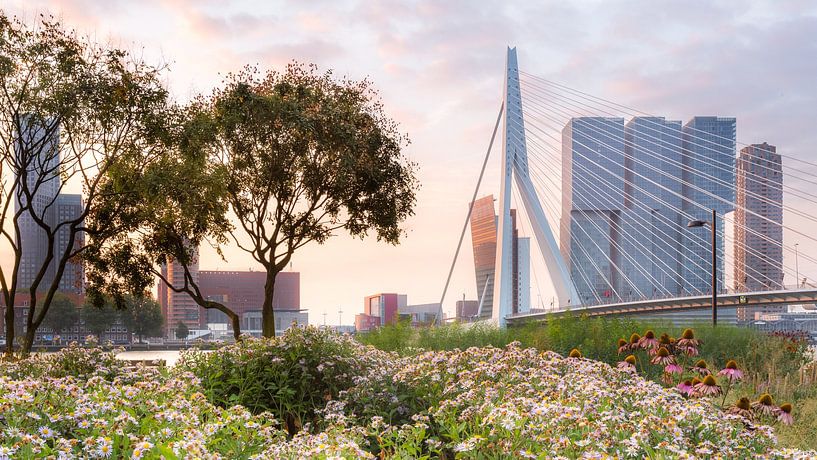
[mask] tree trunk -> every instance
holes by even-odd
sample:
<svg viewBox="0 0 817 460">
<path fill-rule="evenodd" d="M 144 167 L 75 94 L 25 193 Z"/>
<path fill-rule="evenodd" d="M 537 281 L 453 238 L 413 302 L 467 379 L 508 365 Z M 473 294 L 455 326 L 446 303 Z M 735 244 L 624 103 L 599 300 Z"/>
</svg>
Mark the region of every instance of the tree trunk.
<svg viewBox="0 0 817 460">
<path fill-rule="evenodd" d="M 276 274 L 273 270 L 268 270 L 265 286 L 265 292 L 264 301 L 262 307 L 262 336 L 268 338 L 275 337 L 275 324 L 273 300 Z"/>
<path fill-rule="evenodd" d="M 26 331 L 20 352 L 22 356 L 26 357 L 30 354 L 33 347 L 33 343 L 35 339 L 37 328 L 35 327 L 28 327 Z"/>
<path fill-rule="evenodd" d="M 7 358 L 11 358 L 13 354 L 13 349 L 15 337 L 14 320 L 14 306 L 6 306 L 5 314 L 6 344 L 5 350 L 5 354 Z"/>
</svg>

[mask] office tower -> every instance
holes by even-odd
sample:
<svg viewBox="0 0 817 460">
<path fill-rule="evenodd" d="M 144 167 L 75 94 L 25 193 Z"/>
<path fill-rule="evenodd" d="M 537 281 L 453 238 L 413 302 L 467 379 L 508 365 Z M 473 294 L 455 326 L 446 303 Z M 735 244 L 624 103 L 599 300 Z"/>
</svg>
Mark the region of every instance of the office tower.
<svg viewBox="0 0 817 460">
<path fill-rule="evenodd" d="M 17 283 L 18 290 L 27 291 L 38 276 L 47 258 L 49 246 L 48 233 L 36 220 L 41 221 L 54 232 L 53 257 L 38 285 L 38 290 L 48 290 L 53 283 L 59 262 L 66 250 L 71 237 L 71 228 L 65 222 L 77 219 L 83 212 L 82 195 L 60 193 L 63 186 L 60 176 L 59 128 L 54 126 L 38 126 L 33 123 L 50 124 L 49 120 L 39 122 L 31 115 L 21 117 L 22 130 L 19 141 L 24 145 L 22 149 L 15 143 L 17 163 L 26 170 L 25 188 L 16 190 L 15 211 L 19 211 L 29 204 L 26 194 L 31 194 L 30 208 L 22 211 L 18 219 L 21 254 Z M 58 284 L 58 291 L 79 294 L 84 292 L 84 268 L 79 261 L 68 261 Z M 75 235 L 73 251 L 84 245 L 84 235 L 80 232 Z M 54 130 L 49 136 L 46 130 Z"/>
<path fill-rule="evenodd" d="M 684 198 L 682 208 L 686 220 L 712 220 L 712 210 L 716 210 L 718 232 L 717 245 L 719 286 L 723 289 L 724 256 L 723 215 L 734 210 L 735 186 L 735 152 L 736 122 L 735 118 L 709 117 L 694 117 L 683 126 L 682 157 L 684 171 L 682 175 L 683 179 L 682 194 Z M 683 282 L 682 292 L 689 295 L 711 293 L 711 235 L 709 227 L 689 228 L 682 232 L 684 253 L 682 278 Z"/>
<path fill-rule="evenodd" d="M 165 337 L 175 339 L 175 332 L 179 323 L 185 324 L 189 330 L 206 328 L 206 317 L 199 305 L 185 292 L 176 292 L 166 286 L 160 281 L 159 286 L 159 301 L 165 321 Z M 162 276 L 175 287 L 180 288 L 185 285 L 185 269 L 178 261 L 174 260 L 163 265 L 161 270 Z M 194 283 L 198 283 L 198 276 L 198 248 L 194 256 L 194 260 L 189 267 L 190 274 Z"/>
<path fill-rule="evenodd" d="M 783 289 L 783 256 L 782 245 L 783 195 L 782 188 L 783 180 L 781 156 L 777 154 L 775 146 L 764 143 L 751 145 L 741 149 L 736 161 L 736 190 L 734 218 L 734 288 L 739 292 Z M 738 322 L 754 320 L 754 311 L 771 312 L 768 308 L 761 307 L 756 309 L 742 308 L 738 309 Z"/>
<path fill-rule="evenodd" d="M 265 295 L 264 291 L 267 275 L 266 271 L 237 271 L 199 270 L 198 275 L 198 282 L 201 294 L 207 299 L 220 302 L 240 317 L 248 312 L 255 311 L 261 312 Z M 273 307 L 276 313 L 276 329 L 285 329 L 288 323 L 277 324 L 279 320 L 278 312 L 289 311 L 300 311 L 300 272 L 279 272 L 276 277 L 273 298 Z M 228 317 L 223 313 L 214 309 L 208 309 L 206 313 L 206 323 L 228 323 Z"/>
<path fill-rule="evenodd" d="M 481 303 L 481 309 L 477 314 L 481 318 L 491 318 L 493 309 L 493 291 L 497 243 L 497 219 L 494 206 L 494 197 L 490 195 L 476 200 L 473 205 L 470 221 L 475 268 L 475 275 L 478 299 Z M 517 213 L 516 209 L 511 209 L 512 229 L 512 314 L 529 309 L 530 269 L 530 246 L 528 238 L 519 238 L 517 224 Z"/>
<path fill-rule="evenodd" d="M 581 117 L 571 119 L 562 131 L 562 210 L 560 226 L 560 248 L 570 270 L 570 274 L 583 303 L 588 304 L 614 296 L 625 297 L 626 293 L 622 292 L 622 245 L 621 220 L 624 207 L 624 123 L 622 118 Z"/>
<path fill-rule="evenodd" d="M 662 117 L 634 117 L 625 126 L 624 190 L 626 210 L 621 229 L 626 236 L 624 244 L 626 252 L 635 263 L 626 263 L 625 274 L 643 296 L 650 298 L 663 295 L 679 295 L 681 287 L 682 247 L 681 232 L 685 226 L 681 213 L 682 203 L 681 122 L 668 120 Z"/>
</svg>

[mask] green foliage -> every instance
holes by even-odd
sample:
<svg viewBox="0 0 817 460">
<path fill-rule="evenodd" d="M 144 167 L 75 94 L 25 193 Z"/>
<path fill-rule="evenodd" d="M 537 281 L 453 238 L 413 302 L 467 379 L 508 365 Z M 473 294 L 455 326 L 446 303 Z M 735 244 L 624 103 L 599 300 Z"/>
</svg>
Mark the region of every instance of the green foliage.
<svg viewBox="0 0 817 460">
<path fill-rule="evenodd" d="M 63 331 L 69 330 L 74 327 L 80 318 L 80 311 L 77 304 L 69 297 L 60 293 L 56 293 L 49 309 L 42 322 L 42 326 L 49 328 L 57 335 L 62 334 Z"/>
<path fill-rule="evenodd" d="M 180 323 L 179 321 L 175 330 L 175 334 L 176 338 L 182 340 L 186 339 L 189 335 L 189 329 L 186 324 L 180 321 Z"/>
<path fill-rule="evenodd" d="M 162 314 L 161 307 L 155 300 L 146 296 L 141 297 L 129 297 L 126 308 L 122 313 L 122 317 L 124 324 L 130 332 L 136 334 L 140 342 L 145 337 L 156 337 L 162 335 L 162 328 L 164 321 Z"/>
<path fill-rule="evenodd" d="M 361 379 L 378 366 L 378 352 L 366 349 L 349 337 L 341 337 L 328 330 L 310 326 L 305 328 L 289 328 L 282 337 L 264 339 L 244 338 L 241 342 L 210 352 L 194 350 L 184 352 L 176 366 L 177 370 L 193 372 L 200 379 L 205 394 L 212 403 L 224 407 L 240 404 L 254 413 L 269 411 L 276 415 L 291 435 L 300 430 L 306 422 L 315 423 L 318 419 L 318 412 L 328 401 L 339 398 L 340 394 L 355 386 L 357 379 Z"/>
<path fill-rule="evenodd" d="M 87 302 L 83 307 L 81 313 L 81 317 L 87 331 L 94 335 L 100 340 L 103 333 L 112 327 L 120 317 L 120 312 L 116 310 L 110 302 L 106 302 L 99 307 L 94 306 Z"/>
<path fill-rule="evenodd" d="M 116 355 L 119 350 L 114 350 L 97 347 L 93 340 L 90 347 L 83 347 L 74 342 L 54 353 L 32 355 L 26 358 L 3 364 L 0 368 L 3 374 L 15 379 L 36 378 L 62 378 L 69 377 L 85 381 L 94 376 L 100 377 L 111 382 L 116 377 L 120 376 L 127 363 L 116 359 Z"/>
</svg>

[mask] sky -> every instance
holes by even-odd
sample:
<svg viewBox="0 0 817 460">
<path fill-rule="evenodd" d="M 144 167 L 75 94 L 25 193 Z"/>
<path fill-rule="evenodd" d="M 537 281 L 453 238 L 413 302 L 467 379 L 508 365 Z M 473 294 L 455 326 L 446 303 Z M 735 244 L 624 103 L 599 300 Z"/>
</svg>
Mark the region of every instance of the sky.
<svg viewBox="0 0 817 460">
<path fill-rule="evenodd" d="M 292 269 L 301 273 L 301 305 L 309 309 L 311 322 L 337 324 L 341 308 L 343 324 L 351 324 L 366 295 L 381 292 L 407 293 L 409 304 L 439 302 L 441 294 L 501 100 L 506 46 L 517 46 L 521 70 L 651 113 L 685 121 L 695 115 L 732 116 L 738 118 L 738 142 L 751 143 L 769 141 L 783 154 L 817 163 L 817 2 L 780 0 L 758 1 L 504 1 L 320 1 L 110 0 L 0 0 L 3 11 L 31 22 L 39 13 L 51 14 L 79 32 L 138 53 L 148 61 L 170 66 L 165 78 L 175 97 L 183 101 L 218 86 L 225 75 L 249 63 L 263 69 L 279 69 L 292 60 L 308 62 L 355 79 L 369 78 L 380 92 L 386 111 L 412 140 L 405 154 L 419 165 L 420 190 L 415 215 L 404 224 L 406 236 L 399 246 L 338 235 L 325 244 L 304 246 L 293 258 Z M 444 306 L 451 313 L 456 299 L 477 297 L 470 240 L 466 238 Z M 259 269 L 251 258 L 235 248 L 226 248 L 226 262 L 207 249 L 202 250 L 201 269 Z M 493 156 L 480 195 L 499 192 L 499 155 Z M 799 243 L 799 250 L 817 256 L 817 245 L 788 238 L 787 244 Z M 800 271 L 815 280 L 817 267 L 800 260 Z"/>
</svg>

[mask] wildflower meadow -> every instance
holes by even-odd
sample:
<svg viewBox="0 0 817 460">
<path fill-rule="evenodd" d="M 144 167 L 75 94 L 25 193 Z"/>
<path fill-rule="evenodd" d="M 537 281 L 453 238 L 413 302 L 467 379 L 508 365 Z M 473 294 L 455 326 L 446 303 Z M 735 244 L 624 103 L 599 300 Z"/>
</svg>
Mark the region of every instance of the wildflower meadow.
<svg viewBox="0 0 817 460">
<path fill-rule="evenodd" d="M 772 425 L 798 421 L 788 419 L 792 411 L 766 395 L 733 404 L 722 397 L 730 382 L 743 377 L 739 363 L 704 372 L 688 347 L 703 347 L 694 336 L 667 347 L 657 337 L 627 341 L 618 366 L 582 357 L 579 348 L 567 356 L 510 343 L 500 348 L 489 346 L 441 351 L 420 351 L 407 355 L 383 351 L 326 330 L 310 327 L 293 329 L 275 339 L 249 339 L 211 351 L 188 350 L 174 368 L 132 366 L 115 358 L 115 350 L 74 345 L 59 352 L 0 364 L 0 458 L 270 459 L 285 458 L 482 458 L 815 458 L 817 452 L 780 448 Z M 658 382 L 642 377 L 637 367 L 651 360 L 673 378 Z M 705 374 L 692 390 L 681 386 L 688 376 Z"/>
</svg>

